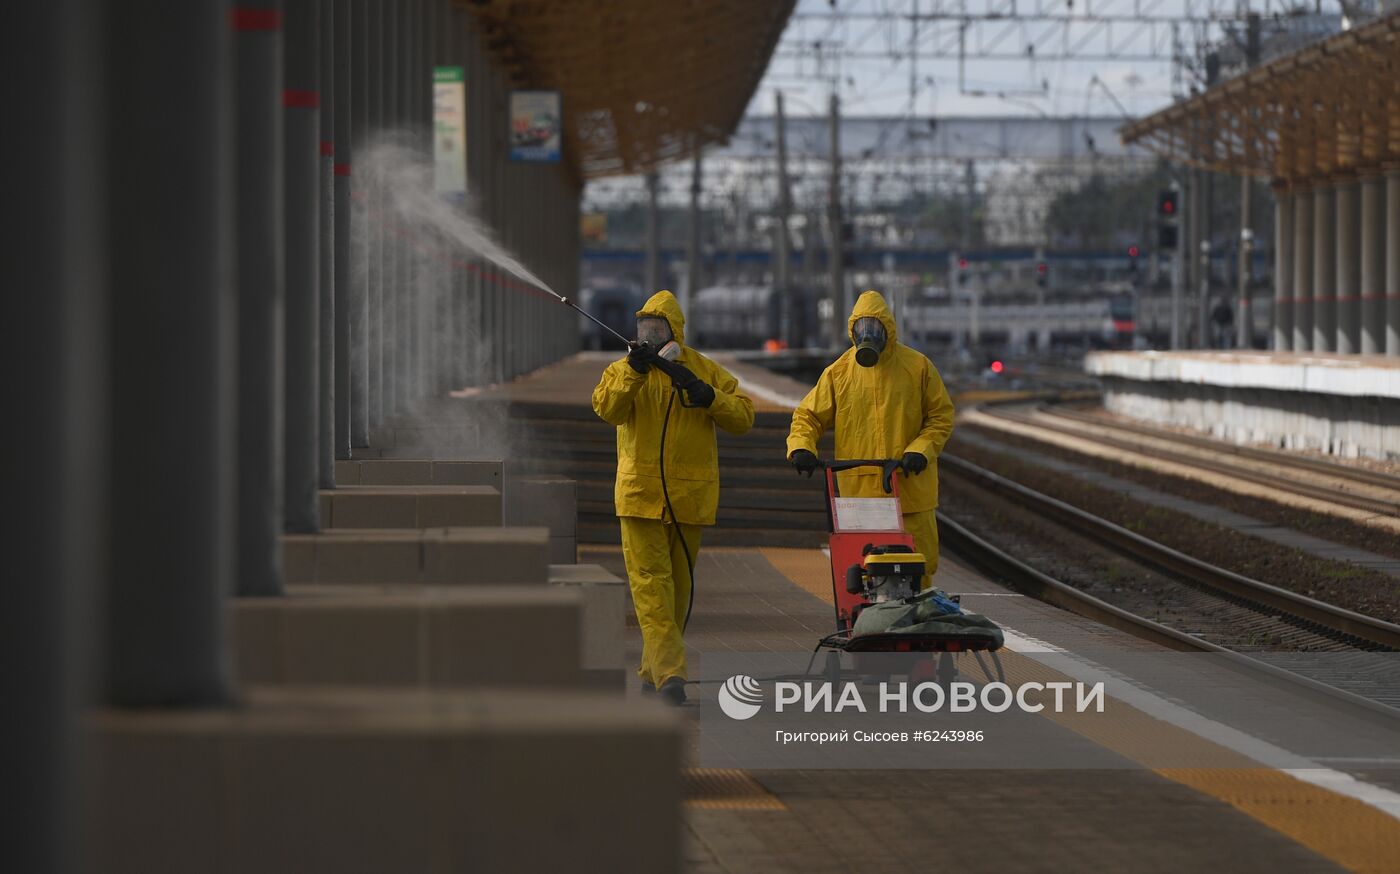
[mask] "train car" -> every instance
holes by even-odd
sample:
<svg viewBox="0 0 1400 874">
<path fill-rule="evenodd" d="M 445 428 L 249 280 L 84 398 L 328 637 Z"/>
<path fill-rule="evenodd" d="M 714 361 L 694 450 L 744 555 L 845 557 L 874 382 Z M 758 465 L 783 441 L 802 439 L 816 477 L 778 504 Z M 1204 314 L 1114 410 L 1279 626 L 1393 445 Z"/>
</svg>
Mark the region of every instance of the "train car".
<svg viewBox="0 0 1400 874">
<path fill-rule="evenodd" d="M 775 289 L 767 286 L 717 286 L 699 290 L 693 297 L 687 315 L 689 340 L 699 347 L 711 349 L 760 349 L 769 341 L 782 335 L 782 301 Z"/>
<path fill-rule="evenodd" d="M 588 286 L 580 290 L 578 297 L 579 305 L 587 312 L 624 336 L 631 337 L 635 335 L 636 325 L 635 313 L 645 304 L 646 295 L 639 286 L 617 283 L 604 285 Z M 584 317 L 579 316 L 579 329 L 583 347 L 591 350 L 614 349 L 619 350 L 623 348 L 618 340 Z"/>
</svg>

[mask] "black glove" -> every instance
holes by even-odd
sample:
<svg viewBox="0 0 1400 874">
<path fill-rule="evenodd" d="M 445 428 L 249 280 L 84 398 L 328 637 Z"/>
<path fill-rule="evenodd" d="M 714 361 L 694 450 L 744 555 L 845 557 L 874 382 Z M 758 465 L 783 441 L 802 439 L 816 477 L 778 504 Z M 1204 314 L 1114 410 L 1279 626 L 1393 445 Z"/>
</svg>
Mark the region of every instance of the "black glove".
<svg viewBox="0 0 1400 874">
<path fill-rule="evenodd" d="M 637 372 L 643 374 L 649 372 L 651 362 L 655 360 L 655 353 L 646 345 L 637 345 L 630 349 L 626 359 L 629 365 Z"/>
<path fill-rule="evenodd" d="M 907 475 L 915 475 L 924 471 L 928 465 L 928 460 L 926 456 L 921 453 L 915 452 L 907 452 L 903 455 L 902 464 Z"/>
<path fill-rule="evenodd" d="M 812 474 L 817 468 L 819 463 L 816 455 L 810 451 L 804 449 L 800 449 L 793 452 L 790 461 L 799 474 L 805 474 L 810 478 Z"/>
<path fill-rule="evenodd" d="M 688 405 L 709 408 L 715 399 L 715 391 L 710 385 L 702 380 L 697 379 L 683 386 Z"/>
</svg>

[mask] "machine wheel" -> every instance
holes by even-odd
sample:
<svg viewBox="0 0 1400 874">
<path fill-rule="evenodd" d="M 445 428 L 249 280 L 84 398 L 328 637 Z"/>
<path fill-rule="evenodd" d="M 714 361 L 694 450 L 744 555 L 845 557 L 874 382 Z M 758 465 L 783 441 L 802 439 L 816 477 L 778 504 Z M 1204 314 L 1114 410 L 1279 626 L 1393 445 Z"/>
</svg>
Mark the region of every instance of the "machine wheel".
<svg viewBox="0 0 1400 874">
<path fill-rule="evenodd" d="M 943 652 L 938 656 L 937 675 L 938 682 L 945 687 L 949 686 L 957 676 L 957 672 L 953 654 L 947 652 Z"/>
<path fill-rule="evenodd" d="M 827 680 L 834 684 L 839 682 L 841 674 L 841 666 L 840 653 L 835 651 L 827 652 L 824 671 Z"/>
<path fill-rule="evenodd" d="M 918 660 L 912 667 L 909 674 L 909 682 L 911 686 L 916 686 L 921 683 L 938 681 L 935 656 Z"/>
</svg>

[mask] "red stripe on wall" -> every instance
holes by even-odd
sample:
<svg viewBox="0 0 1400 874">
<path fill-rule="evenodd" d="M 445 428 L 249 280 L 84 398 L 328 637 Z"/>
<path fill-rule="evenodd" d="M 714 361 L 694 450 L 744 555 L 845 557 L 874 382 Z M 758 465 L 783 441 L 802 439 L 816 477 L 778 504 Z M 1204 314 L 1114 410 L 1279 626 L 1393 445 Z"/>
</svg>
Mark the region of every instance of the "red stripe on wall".
<svg viewBox="0 0 1400 874">
<path fill-rule="evenodd" d="M 296 108 L 315 109 L 319 108 L 319 93 L 315 91 L 288 89 L 283 91 L 283 106 L 287 108 Z"/>
<path fill-rule="evenodd" d="M 333 166 L 334 175 L 347 177 L 351 176 L 351 165 L 348 163 L 335 163 Z"/>
<path fill-rule="evenodd" d="M 332 141 L 320 141 L 320 154 L 323 156 L 334 156 L 334 146 Z"/>
<path fill-rule="evenodd" d="M 234 31 L 273 32 L 281 30 L 282 26 L 282 12 L 277 9 L 236 7 L 230 9 L 230 26 Z"/>
</svg>

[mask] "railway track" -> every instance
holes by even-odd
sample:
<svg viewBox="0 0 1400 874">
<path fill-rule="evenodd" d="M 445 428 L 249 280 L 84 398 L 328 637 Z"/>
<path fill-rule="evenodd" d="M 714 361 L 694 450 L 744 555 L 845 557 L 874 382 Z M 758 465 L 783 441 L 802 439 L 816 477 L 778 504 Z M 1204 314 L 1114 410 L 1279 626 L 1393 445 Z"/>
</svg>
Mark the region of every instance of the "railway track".
<svg viewBox="0 0 1400 874">
<path fill-rule="evenodd" d="M 994 418 L 1081 439 L 1089 439 L 1098 444 L 1258 484 L 1276 490 L 1323 501 L 1377 515 L 1400 517 L 1400 477 L 1249 447 L 1222 446 L 1217 441 L 1126 425 L 1076 411 L 1040 404 L 1032 408 L 1005 406 L 982 406 L 981 412 Z"/>
<path fill-rule="evenodd" d="M 940 528 L 945 543 L 960 555 L 1029 595 L 1176 650 L 1226 653 L 1263 672 L 1282 677 L 1374 711 L 1400 718 L 1400 684 L 1396 684 L 1396 657 L 1386 654 L 1400 651 L 1400 626 L 1344 609 L 1205 563 L 1052 497 L 1033 490 L 946 452 L 940 459 L 942 473 L 995 494 L 1032 513 L 1090 539 L 1167 579 L 1165 593 L 1189 620 L 1155 621 L 1050 577 L 973 532 L 967 524 L 940 511 Z M 1288 670 L 1278 666 L 1281 653 L 1327 654 L 1326 658 L 1290 659 Z"/>
</svg>

